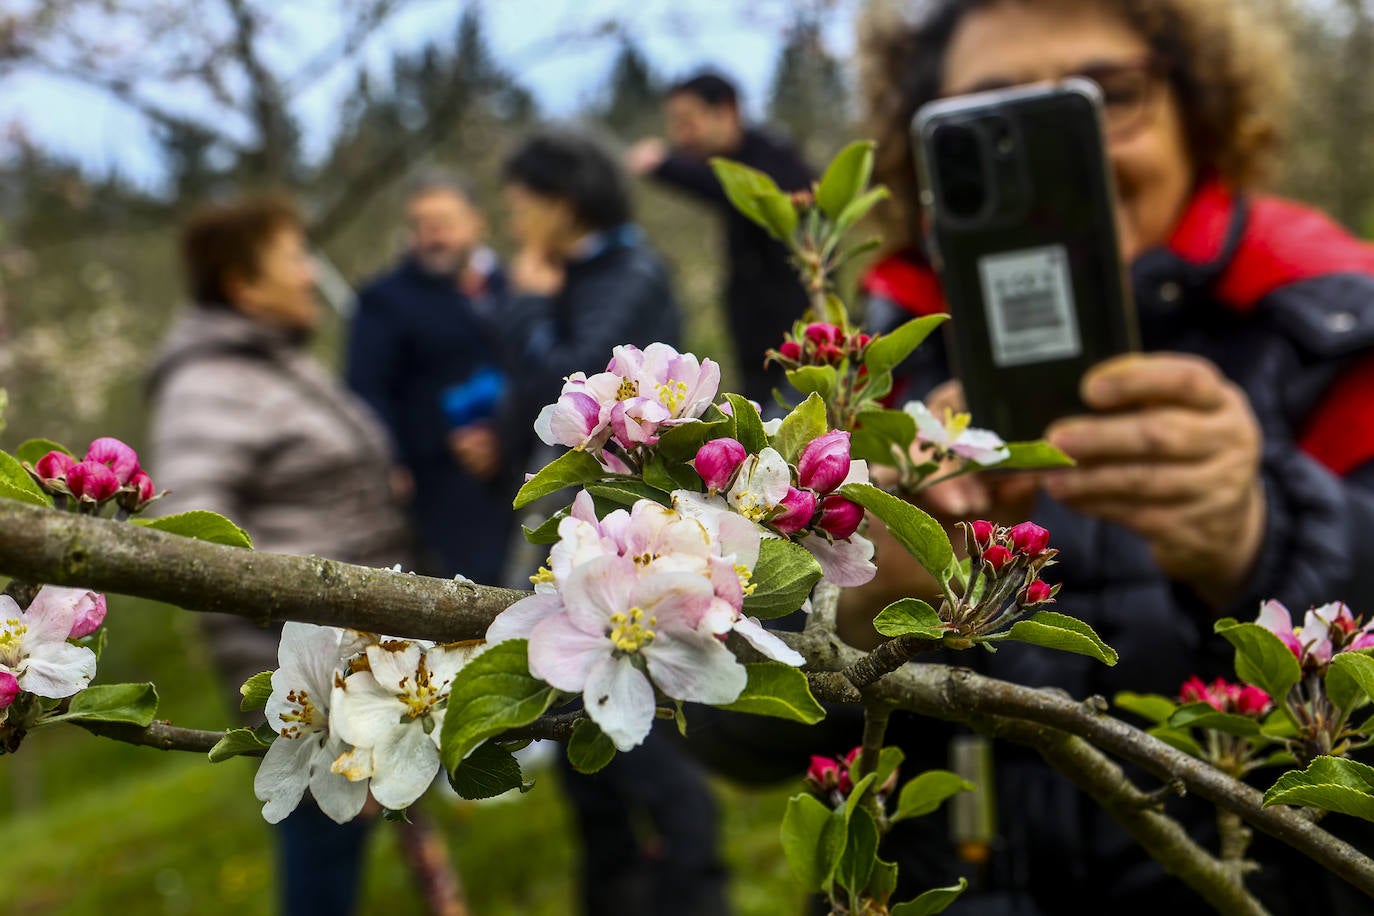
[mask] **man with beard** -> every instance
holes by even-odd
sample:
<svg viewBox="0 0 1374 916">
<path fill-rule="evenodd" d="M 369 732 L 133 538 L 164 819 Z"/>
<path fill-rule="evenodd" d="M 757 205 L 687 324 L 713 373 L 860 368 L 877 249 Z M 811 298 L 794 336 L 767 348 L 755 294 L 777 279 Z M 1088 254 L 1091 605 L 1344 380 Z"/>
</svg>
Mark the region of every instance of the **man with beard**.
<svg viewBox="0 0 1374 916">
<path fill-rule="evenodd" d="M 513 515 L 499 466 L 500 448 L 486 420 L 500 394 L 499 339 L 492 324 L 504 283 L 491 252 L 482 245 L 486 222 L 466 187 L 450 175 L 428 173 L 413 185 L 404 205 L 410 244 L 400 265 L 369 283 L 361 292 L 347 350 L 347 383 L 373 407 L 389 430 L 412 488 L 411 511 L 424 571 L 447 577 L 460 573 L 484 584 L 501 581 Z"/>
</svg>

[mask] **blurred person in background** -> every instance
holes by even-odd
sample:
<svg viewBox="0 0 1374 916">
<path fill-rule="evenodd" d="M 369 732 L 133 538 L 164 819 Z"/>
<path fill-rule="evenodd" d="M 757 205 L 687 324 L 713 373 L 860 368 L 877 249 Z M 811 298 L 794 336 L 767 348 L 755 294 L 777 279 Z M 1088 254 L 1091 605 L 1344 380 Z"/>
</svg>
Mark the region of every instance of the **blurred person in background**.
<svg viewBox="0 0 1374 916">
<path fill-rule="evenodd" d="M 181 238 L 182 261 L 192 301 L 165 339 L 150 374 L 151 436 L 157 478 L 171 491 L 159 505 L 164 514 L 199 509 L 221 513 L 247 529 L 260 551 L 323 557 L 377 568 L 408 562 L 408 533 L 391 485 L 393 465 L 386 433 L 364 403 L 347 392 L 305 350 L 322 316 L 301 218 L 291 203 L 278 198 L 255 198 L 204 208 L 190 219 Z M 277 828 L 281 912 L 292 916 L 353 913 L 371 816 L 337 825 L 311 804 L 303 804 Z M 276 669 L 280 626 L 260 627 L 246 617 L 202 613 L 201 619 L 213 659 L 236 709 L 240 684 L 259 672 Z M 433 857 L 435 844 L 417 830 L 402 843 Z"/>
<path fill-rule="evenodd" d="M 784 247 L 730 205 L 708 161 L 713 157 L 726 157 L 761 171 L 773 178 L 784 191 L 808 189 L 814 174 L 792 145 L 744 122 L 736 86 L 718 74 L 702 73 L 675 85 L 666 94 L 663 105 L 667 138 L 646 138 L 633 145 L 625 155 L 626 167 L 635 175 L 646 176 L 715 205 L 721 212 L 725 225 L 724 252 L 728 270 L 724 299 L 736 360 L 742 374 L 742 393 L 765 405 L 773 403 L 772 390 L 785 382 L 781 369 L 764 367 L 764 354 L 808 307 L 808 300 Z"/>
<path fill-rule="evenodd" d="M 530 431 L 539 409 L 557 399 L 565 376 L 606 365 L 615 345 L 679 344 L 679 313 L 666 270 L 631 219 L 627 181 L 617 162 L 594 138 L 562 129 L 536 134 L 518 147 L 505 164 L 503 174 L 510 234 L 519 247 L 511 267 L 508 318 L 511 385 L 503 412 L 511 429 Z M 669 722 L 641 745 L 590 777 L 574 772 L 560 751 L 566 791 L 575 810 L 581 839 L 581 910 L 584 916 L 714 916 L 729 912 L 725 896 L 725 871 L 717 851 L 717 806 L 702 772 L 673 742 Z M 545 554 L 535 555 L 526 572 L 533 572 Z"/>
<path fill-rule="evenodd" d="M 1128 266 L 1145 352 L 1107 361 L 1084 376 L 1082 393 L 1090 412 L 1052 424 L 1046 436 L 1078 462 L 1057 473 L 970 476 L 922 491 L 917 500 L 963 542 L 956 521 L 1036 522 L 1061 552 L 1048 578 L 1063 585 L 1056 605 L 1089 623 L 1121 656 L 1116 667 L 1034 646 L 952 654 L 945 659 L 1015 683 L 1111 698 L 1123 690 L 1176 696 L 1189 676 L 1234 678 L 1233 650 L 1212 632 L 1218 616 L 1253 621 L 1263 599 L 1278 599 L 1294 610 L 1341 599 L 1363 614 L 1374 607 L 1374 457 L 1374 250 L 1310 208 L 1259 193 L 1277 146 L 1288 59 L 1277 31 L 1243 0 L 938 0 L 910 5 L 913 17 L 872 12 L 864 28 L 865 90 L 879 151 L 874 177 L 893 191 L 885 239 L 895 252 L 874 267 L 865 284 L 874 305 L 904 317 L 944 311 L 945 303 L 922 239 L 920 196 L 909 133 L 913 114 L 928 101 L 983 90 L 1083 75 L 1103 89 L 1105 142 L 1118 194 L 1123 263 Z M 1029 749 L 996 742 L 974 776 L 996 800 L 995 830 L 967 832 L 978 817 L 958 819 L 946 811 L 897 826 L 883 848 L 902 870 L 898 900 L 966 873 L 974 885 L 949 914 L 1189 914 L 1212 912 L 1204 900 L 1147 857 L 1115 821 Z M 1257 834 L 1246 856 L 1260 866 L 1245 882 L 1273 914 L 1369 912 L 1359 892 L 1287 847 Z M 808 733 L 727 721 L 706 734 L 713 757 L 728 765 L 801 773 L 810 753 L 834 754 L 858 743 L 861 723 L 834 717 Z M 938 587 L 880 525 L 873 526 L 880 573 L 841 608 L 841 634 L 856 646 L 875 646 L 872 615 L 899 596 L 936 597 Z M 912 355 L 907 397 L 925 398 L 932 409 L 963 407 L 942 340 L 936 335 Z M 894 715 L 889 741 L 904 748 L 911 773 L 956 761 L 936 722 Z M 1215 808 L 1199 798 L 1169 799 L 1164 806 L 1207 849 L 1218 849 Z M 1329 820 L 1325 825 L 1361 849 L 1374 842 L 1368 823 Z M 962 751 L 984 741 L 951 728 L 946 736 Z M 1128 773 L 1148 791 L 1156 783 L 1134 769 Z"/>
<path fill-rule="evenodd" d="M 502 387 L 498 339 L 492 324 L 505 285 L 493 253 L 482 244 L 486 222 L 467 187 L 453 176 L 436 172 L 424 175 L 411 186 L 404 205 L 409 248 L 401 264 L 363 287 L 349 333 L 346 376 L 349 387 L 368 403 L 385 424 L 413 487 L 410 504 L 418 540 L 420 569 L 448 578 L 459 573 L 484 584 L 501 580 L 514 515 L 509 505 L 513 493 L 500 473 L 496 449 L 474 449 L 481 435 L 463 435 L 457 430 L 486 427 Z"/>
</svg>

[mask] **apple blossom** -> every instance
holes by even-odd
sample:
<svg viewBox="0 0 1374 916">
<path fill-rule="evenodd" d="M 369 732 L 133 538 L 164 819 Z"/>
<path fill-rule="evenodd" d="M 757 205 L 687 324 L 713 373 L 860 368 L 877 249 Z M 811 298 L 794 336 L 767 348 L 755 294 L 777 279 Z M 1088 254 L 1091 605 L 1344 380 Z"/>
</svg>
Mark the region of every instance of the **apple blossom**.
<svg viewBox="0 0 1374 916">
<path fill-rule="evenodd" d="M 1334 618 L 1339 613 L 1329 605 L 1307 611 L 1302 627 L 1294 629 L 1290 611 L 1278 601 L 1270 600 L 1264 603 L 1255 622 L 1276 635 L 1293 653 L 1305 667 L 1322 667 L 1329 663 L 1333 653 L 1329 621 L 1323 614 L 1328 613 Z"/>
<path fill-rule="evenodd" d="M 1048 546 L 1050 536 L 1048 531 L 1035 523 L 1027 521 L 1016 525 L 1009 529 L 1007 536 L 1013 550 L 1032 559 L 1038 557 Z"/>
<path fill-rule="evenodd" d="M 811 440 L 802 452 L 797 465 L 800 486 L 822 493 L 829 493 L 838 487 L 849 475 L 851 466 L 850 447 L 850 432 L 843 430 L 835 430 Z"/>
<path fill-rule="evenodd" d="M 67 641 L 77 619 L 79 598 L 86 593 L 76 589 L 65 589 L 55 593 L 49 591 L 53 586 L 45 586 L 27 610 L 22 610 L 10 596 L 0 595 L 0 670 L 9 673 L 24 691 L 44 698 L 59 699 L 73 695 L 88 685 L 96 670 L 96 657 L 90 648 L 73 645 Z"/>
<path fill-rule="evenodd" d="M 75 459 L 66 453 L 54 450 L 49 452 L 38 460 L 34 468 L 35 475 L 45 487 L 52 487 L 56 485 L 65 485 L 66 475 L 77 463 Z"/>
<path fill-rule="evenodd" d="M 726 489 L 748 454 L 744 446 L 733 438 L 719 438 L 704 443 L 698 450 L 692 464 L 710 492 L 715 492 Z"/>
<path fill-rule="evenodd" d="M 70 605 L 73 610 L 73 623 L 67 635 L 68 639 L 78 639 L 89 635 L 98 629 L 106 618 L 107 606 L 105 595 L 81 588 L 69 588 L 49 585 L 42 588 L 29 607 L 29 613 L 48 613 L 58 605 Z"/>
<path fill-rule="evenodd" d="M 821 516 L 817 523 L 818 527 L 835 539 L 843 540 L 850 537 L 856 532 L 864 517 L 864 511 L 861 506 L 837 494 L 829 494 L 821 500 Z"/>
<path fill-rule="evenodd" d="M 113 472 L 120 486 L 125 486 L 139 469 L 138 457 L 135 451 L 121 440 L 110 437 L 103 437 L 92 441 L 84 460 L 104 464 Z"/>
<path fill-rule="evenodd" d="M 1219 677 L 1208 684 L 1195 674 L 1183 683 L 1179 692 L 1179 699 L 1185 703 L 1204 702 L 1223 713 L 1256 716 L 1261 716 L 1273 706 L 1268 694 L 1261 689 L 1253 686 L 1229 682 Z"/>
<path fill-rule="evenodd" d="M 906 404 L 903 410 L 914 418 L 917 426 L 917 439 L 923 444 L 934 447 L 938 453 L 948 453 L 967 459 L 984 466 L 996 464 L 1011 456 L 1002 439 L 993 432 L 981 429 L 970 428 L 971 415 L 967 413 L 957 413 L 947 408 L 943 420 L 936 417 L 921 401 L 913 401 Z"/>
<path fill-rule="evenodd" d="M 640 579 L 633 560 L 625 557 L 599 557 L 575 568 L 560 592 L 567 612 L 550 616 L 535 626 L 528 639 L 530 672 L 560 690 L 583 694 L 587 712 L 622 752 L 640 744 L 649 732 L 655 714 L 654 685 L 674 699 L 715 704 L 732 703 L 745 687 L 746 671 L 715 635 L 696 629 L 714 597 L 711 583 L 698 575 L 676 572 L 656 573 Z"/>
<path fill-rule="evenodd" d="M 817 509 L 817 500 L 815 494 L 809 490 L 795 488 L 789 486 L 787 493 L 778 505 L 781 511 L 771 518 L 770 523 L 776 530 L 784 534 L 794 534 L 808 527 Z"/>
<path fill-rule="evenodd" d="M 330 725 L 331 696 L 343 656 L 352 652 L 344 647 L 345 632 L 336 628 L 288 621 L 283 627 L 278 650 L 279 668 L 271 676 L 272 690 L 264 710 L 269 724 L 277 734 L 259 766 L 254 781 L 255 796 L 264 803 L 263 816 L 268 823 L 279 823 L 299 805 L 307 786 L 322 811 L 339 824 L 351 819 L 361 811 L 367 796 L 367 783 L 354 782 L 332 771 L 333 762 L 350 749 Z"/>
<path fill-rule="evenodd" d="M 1333 602 L 1314 609 L 1311 613 L 1328 623 L 1328 631 L 1333 641 L 1335 651 L 1358 651 L 1369 648 L 1374 648 L 1374 621 L 1361 625 L 1344 602 Z"/>
<path fill-rule="evenodd" d="M 839 327 L 828 323 L 815 322 L 806 326 L 804 333 L 806 339 L 818 345 L 833 345 L 843 339 L 843 332 Z"/>
<path fill-rule="evenodd" d="M 66 474 L 66 483 L 71 495 L 85 503 L 101 503 L 113 496 L 119 489 L 121 484 L 115 472 L 103 463 L 87 459 L 74 465 Z"/>
<path fill-rule="evenodd" d="M 431 784 L 440 767 L 439 741 L 449 688 L 458 671 L 483 648 L 479 645 L 438 645 L 426 649 L 414 641 L 386 640 L 366 648 L 368 668 L 335 682 L 331 699 L 330 727 L 344 741 L 369 754 L 353 752 L 334 760 L 333 772 L 344 775 L 351 781 L 370 777 L 370 792 L 382 806 L 399 811 L 415 802 Z"/>
</svg>

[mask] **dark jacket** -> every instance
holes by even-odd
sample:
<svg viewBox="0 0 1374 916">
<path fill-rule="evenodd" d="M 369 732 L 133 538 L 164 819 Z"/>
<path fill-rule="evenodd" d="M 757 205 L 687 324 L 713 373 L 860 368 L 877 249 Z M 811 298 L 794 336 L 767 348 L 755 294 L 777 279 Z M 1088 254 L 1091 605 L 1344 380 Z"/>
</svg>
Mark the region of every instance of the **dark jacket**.
<svg viewBox="0 0 1374 916">
<path fill-rule="evenodd" d="M 680 335 L 680 315 L 667 272 L 658 257 L 644 242 L 639 228 L 629 224 L 591 238 L 587 253 L 565 265 L 565 283 L 554 296 L 514 295 L 508 300 L 504 325 L 509 332 L 506 343 L 510 385 L 501 411 L 504 436 L 534 446 L 533 422 L 542 407 L 557 400 L 565 378 L 576 371 L 593 374 L 604 369 L 616 345 L 633 344 L 642 348 L 656 341 L 678 346 Z"/>
<path fill-rule="evenodd" d="M 1247 393 L 1264 435 L 1262 474 L 1269 508 L 1263 545 L 1245 593 L 1221 613 L 1252 621 L 1263 598 L 1277 598 L 1296 610 L 1339 598 L 1366 615 L 1374 611 L 1374 438 L 1374 252 L 1318 213 L 1272 198 L 1239 199 L 1212 183 L 1197 193 L 1168 246 L 1145 254 L 1132 265 L 1132 281 L 1146 349 L 1196 353 L 1212 361 Z M 1121 655 L 1114 669 L 1080 656 L 1027 646 L 1006 646 L 996 654 L 962 652 L 950 660 L 1023 685 L 1059 687 L 1079 698 L 1128 690 L 1175 695 L 1188 675 L 1235 677 L 1229 645 L 1211 632 L 1216 614 L 1185 586 L 1169 580 L 1152 561 L 1144 541 L 1123 528 L 1084 517 L 1042 496 L 1031 518 L 1048 529 L 1061 555 L 1049 578 L 1063 583 L 1057 606 L 1089 622 Z M 1031 891 L 1043 913 L 1186 914 L 1211 912 L 1197 896 L 1150 861 L 1109 818 L 1030 752 L 999 744 L 995 750 L 1001 847 L 990 868 L 993 886 Z M 1274 913 L 1366 913 L 1355 892 L 1290 849 L 1261 837 L 1253 851 L 1265 868 L 1250 880 Z M 887 851 L 901 860 L 912 889 L 946 883 L 956 863 L 938 818 L 907 823 Z M 879 311 L 895 305 L 906 316 L 944 309 L 929 269 L 908 257 L 881 263 L 865 283 Z M 944 763 L 939 724 L 904 719 L 892 735 L 919 761 L 909 772 Z M 942 343 L 934 338 L 914 354 L 908 395 L 918 397 L 949 376 Z M 1210 805 L 1185 798 L 1169 808 L 1215 849 Z M 1366 826 L 1336 815 L 1323 822 L 1328 829 L 1368 834 Z M 859 733 L 855 730 L 813 753 L 834 753 Z M 1256 781 L 1273 781 L 1275 770 L 1261 770 Z M 1158 782 L 1134 772 L 1147 789 Z M 1368 850 L 1369 837 L 1351 840 Z"/>
<path fill-rule="evenodd" d="M 654 178 L 722 207 L 725 221 L 725 255 L 728 265 L 725 301 L 737 360 L 744 377 L 743 393 L 763 404 L 772 403 L 771 390 L 785 381 L 779 368 L 763 369 L 764 351 L 781 343 L 783 333 L 804 313 L 808 300 L 784 247 L 730 205 L 708 162 L 674 152 L 652 173 Z M 727 157 L 770 175 L 784 191 L 807 189 L 813 173 L 793 147 L 760 131 L 747 129 L 740 148 Z"/>
<path fill-rule="evenodd" d="M 437 574 L 462 574 L 481 582 L 497 582 L 500 577 L 513 517 L 506 489 L 474 478 L 453 459 L 446 440 L 451 426 L 441 406 L 445 393 L 469 379 L 479 369 L 500 365 L 498 339 L 492 323 L 501 291 L 499 274 L 488 294 L 469 297 L 449 278 L 427 274 L 409 258 L 394 270 L 372 281 L 361 291 L 347 346 L 346 375 L 348 385 L 373 407 L 389 431 L 402 461 L 416 481 L 412 512 L 428 564 L 438 564 Z"/>
</svg>

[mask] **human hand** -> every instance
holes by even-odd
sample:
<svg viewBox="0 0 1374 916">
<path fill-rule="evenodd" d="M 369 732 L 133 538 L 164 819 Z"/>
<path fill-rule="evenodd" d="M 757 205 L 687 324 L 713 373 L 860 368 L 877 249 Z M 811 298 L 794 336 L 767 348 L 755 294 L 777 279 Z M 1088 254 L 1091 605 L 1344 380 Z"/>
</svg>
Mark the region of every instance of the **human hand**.
<svg viewBox="0 0 1374 916">
<path fill-rule="evenodd" d="M 626 151 L 623 157 L 623 163 L 626 170 L 633 175 L 642 176 L 653 172 L 662 164 L 669 154 L 668 144 L 662 138 L 652 137 L 639 140 Z"/>
<path fill-rule="evenodd" d="M 541 249 L 527 246 L 520 249 L 513 262 L 510 277 L 511 283 L 517 291 L 533 295 L 552 296 L 561 290 L 564 282 L 564 269 Z"/>
<path fill-rule="evenodd" d="M 501 459 L 501 447 L 494 430 L 487 424 L 479 422 L 452 430 L 449 434 L 449 447 L 456 461 L 470 473 L 481 480 L 493 480 L 500 471 Z"/>
<path fill-rule="evenodd" d="M 1245 394 L 1206 359 L 1186 354 L 1129 355 L 1110 360 L 1091 369 L 1082 382 L 1083 401 L 1100 414 L 1068 418 L 1052 425 L 1046 437 L 1079 463 L 1045 478 L 1046 491 L 1078 511 L 1122 525 L 1146 538 L 1156 561 L 1171 578 L 1187 582 L 1215 604 L 1224 604 L 1248 573 L 1261 546 L 1266 514 L 1260 471 L 1262 433 Z"/>
</svg>

